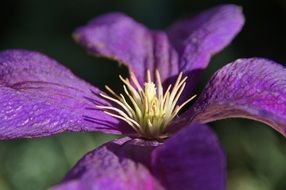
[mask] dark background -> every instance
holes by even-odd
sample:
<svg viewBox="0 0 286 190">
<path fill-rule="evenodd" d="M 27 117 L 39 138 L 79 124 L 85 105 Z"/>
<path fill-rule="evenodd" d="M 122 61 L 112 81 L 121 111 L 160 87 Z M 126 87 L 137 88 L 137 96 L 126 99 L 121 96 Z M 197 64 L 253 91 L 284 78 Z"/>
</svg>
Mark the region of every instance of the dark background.
<svg viewBox="0 0 286 190">
<path fill-rule="evenodd" d="M 281 64 L 286 63 L 286 0 L 263 1 L 257 0 L 221 1 L 217 0 L 91 0 L 9 0 L 5 1 L 0 0 L 0 50 L 12 48 L 21 48 L 40 51 L 54 58 L 71 69 L 75 74 L 100 87 L 107 84 L 116 88 L 118 84 L 118 73 L 126 74 L 126 68 L 120 68 L 115 62 L 88 56 L 83 49 L 74 43 L 71 37 L 72 31 L 77 27 L 84 24 L 90 19 L 103 13 L 114 11 L 122 11 L 153 29 L 163 29 L 177 19 L 185 16 L 189 16 L 215 5 L 229 3 L 234 3 L 242 6 L 246 19 L 246 23 L 243 29 L 230 46 L 213 58 L 209 67 L 204 73 L 203 79 L 198 89 L 197 94 L 214 71 L 231 61 L 241 57 L 252 57 L 256 56 L 269 58 Z M 226 152 L 228 161 L 228 189 L 233 190 L 286 190 L 286 139 L 266 125 L 252 121 L 240 119 L 230 119 L 216 122 L 210 124 L 216 131 Z M 114 137 L 98 134 L 73 134 L 69 133 L 46 138 L 0 142 L 0 190 L 21 189 L 28 189 L 32 190 L 45 189 L 60 181 L 68 169 L 81 157 L 88 151 L 93 149 L 100 144 Z"/>
</svg>

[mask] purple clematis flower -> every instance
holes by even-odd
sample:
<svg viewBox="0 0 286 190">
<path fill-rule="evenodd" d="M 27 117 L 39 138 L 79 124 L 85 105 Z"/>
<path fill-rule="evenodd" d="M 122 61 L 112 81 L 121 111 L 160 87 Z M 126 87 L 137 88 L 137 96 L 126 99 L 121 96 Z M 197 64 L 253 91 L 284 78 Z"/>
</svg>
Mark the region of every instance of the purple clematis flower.
<svg viewBox="0 0 286 190">
<path fill-rule="evenodd" d="M 52 59 L 40 53 L 23 50 L 8 50 L 0 53 L 0 139 L 30 138 L 48 136 L 67 131 L 96 131 L 114 134 L 122 134 L 127 136 L 105 144 L 85 155 L 54 189 L 133 189 L 156 190 L 165 189 L 220 190 L 225 189 L 225 160 L 224 155 L 215 135 L 205 124 L 215 120 L 233 117 L 249 118 L 266 123 L 285 136 L 286 122 L 286 80 L 286 69 L 270 60 L 259 58 L 240 59 L 228 64 L 216 72 L 209 81 L 190 109 L 182 113 L 182 109 L 192 98 L 193 90 L 201 71 L 206 68 L 212 55 L 224 48 L 242 28 L 244 20 L 240 7 L 233 5 L 222 5 L 206 11 L 192 18 L 173 24 L 166 32 L 150 30 L 121 13 L 111 13 L 94 19 L 85 26 L 78 28 L 74 34 L 75 40 L 87 49 L 92 55 L 107 57 L 118 61 L 126 65 L 130 72 L 130 79 L 120 78 L 124 84 L 124 94 L 117 94 L 107 87 L 107 94 L 74 76 L 71 72 Z"/>
</svg>

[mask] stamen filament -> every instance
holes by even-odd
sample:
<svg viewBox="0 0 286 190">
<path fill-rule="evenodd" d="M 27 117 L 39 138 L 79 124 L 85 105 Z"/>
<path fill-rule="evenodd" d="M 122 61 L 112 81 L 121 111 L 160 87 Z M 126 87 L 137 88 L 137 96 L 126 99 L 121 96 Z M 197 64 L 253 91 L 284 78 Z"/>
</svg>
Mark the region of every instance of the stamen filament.
<svg viewBox="0 0 286 190">
<path fill-rule="evenodd" d="M 134 83 L 136 87 L 139 91 L 142 91 L 142 89 L 135 75 L 133 74 L 135 73 L 131 73 L 131 78 L 130 76 L 131 79 Z"/>
<path fill-rule="evenodd" d="M 118 99 L 120 99 L 120 98 L 109 86 L 105 85 L 106 90 Z"/>
<path fill-rule="evenodd" d="M 105 98 L 111 101 L 116 103 L 122 107 L 126 112 L 129 112 L 127 107 L 119 100 L 113 98 L 109 96 L 105 95 L 101 93 L 100 95 L 104 98 Z M 101 106 L 96 106 L 99 107 Z"/>
<path fill-rule="evenodd" d="M 132 96 L 129 94 L 127 88 L 126 90 L 126 86 L 122 86 L 124 87 L 124 90 L 126 94 L 132 103 L 134 107 L 136 115 L 139 117 L 143 116 L 142 115 L 142 114 L 141 110 L 139 105 L 138 107 L 138 105 L 134 99 L 133 96 Z"/>
<path fill-rule="evenodd" d="M 140 130 L 140 125 L 136 122 L 132 120 L 130 120 L 127 118 L 114 114 L 107 111 L 105 111 L 103 112 L 109 115 L 122 120 L 128 123 L 131 127 L 137 131 L 139 130 L 134 126 L 137 126 Z"/>
</svg>

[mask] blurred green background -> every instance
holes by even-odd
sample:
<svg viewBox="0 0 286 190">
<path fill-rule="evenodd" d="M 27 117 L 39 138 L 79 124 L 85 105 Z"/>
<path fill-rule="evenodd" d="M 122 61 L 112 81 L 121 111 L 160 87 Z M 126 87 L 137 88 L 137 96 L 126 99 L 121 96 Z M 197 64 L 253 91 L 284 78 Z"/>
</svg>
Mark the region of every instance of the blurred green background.
<svg viewBox="0 0 286 190">
<path fill-rule="evenodd" d="M 1 23 L 0 38 L 0 50 L 12 48 L 21 48 L 41 51 L 57 60 L 68 67 L 77 75 L 96 85 L 101 87 L 106 83 L 116 88 L 118 84 L 117 78 L 119 73 L 126 74 L 126 68 L 119 67 L 115 62 L 88 56 L 83 49 L 74 43 L 71 37 L 72 31 L 77 27 L 84 24 L 93 17 L 111 11 L 122 11 L 153 29 L 163 29 L 178 18 L 191 15 L 215 5 L 225 3 L 234 3 L 243 6 L 246 22 L 244 29 L 229 47 L 213 58 L 209 67 L 204 73 L 197 94 L 214 71 L 229 62 L 240 57 L 250 57 L 257 56 L 270 58 L 280 63 L 286 63 L 286 0 L 280 0 L 265 1 L 255 0 L 222 1 L 216 0 L 90 0 L 5 0 L 1 0 L 0 19 Z M 216 122 L 210 124 L 216 131 L 226 152 L 228 161 L 228 190 L 286 190 L 286 139 L 266 125 L 253 121 L 238 119 L 230 119 Z M 59 182 L 69 168 L 88 151 L 115 137 L 99 134 L 89 134 L 85 133 L 75 134 L 68 133 L 46 138 L 0 142 L 0 190 L 10 190 L 14 189 L 35 190 L 45 189 Z"/>
</svg>

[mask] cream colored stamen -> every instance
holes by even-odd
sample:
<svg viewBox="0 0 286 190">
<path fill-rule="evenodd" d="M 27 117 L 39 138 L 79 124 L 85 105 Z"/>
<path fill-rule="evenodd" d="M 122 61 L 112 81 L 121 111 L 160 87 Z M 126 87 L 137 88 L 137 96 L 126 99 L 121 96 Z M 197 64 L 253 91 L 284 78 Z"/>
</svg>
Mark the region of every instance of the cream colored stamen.
<svg viewBox="0 0 286 190">
<path fill-rule="evenodd" d="M 103 106 L 99 105 L 95 107 L 102 109 L 107 114 L 126 122 L 142 137 L 150 139 L 159 139 L 167 136 L 166 132 L 166 128 L 171 121 L 188 102 L 195 98 L 195 95 L 184 102 L 180 105 L 177 105 L 179 99 L 185 87 L 187 77 L 182 78 L 182 73 L 180 73 L 173 87 L 170 84 L 165 92 L 164 92 L 159 72 L 156 70 L 155 76 L 156 80 L 156 84 L 152 81 L 149 69 L 147 72 L 147 82 L 144 83 L 144 87 L 141 86 L 133 73 L 131 73 L 131 83 L 129 79 L 125 79 L 120 76 L 120 80 L 124 83 L 123 87 L 125 95 L 121 94 L 117 94 L 110 88 L 106 85 L 106 89 L 112 96 L 104 94 L 99 94 L 104 98 L 118 105 L 119 108 L 111 106 Z"/>
</svg>

